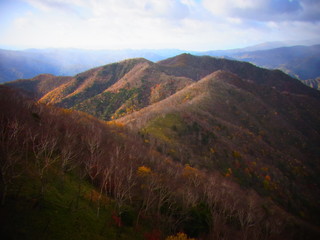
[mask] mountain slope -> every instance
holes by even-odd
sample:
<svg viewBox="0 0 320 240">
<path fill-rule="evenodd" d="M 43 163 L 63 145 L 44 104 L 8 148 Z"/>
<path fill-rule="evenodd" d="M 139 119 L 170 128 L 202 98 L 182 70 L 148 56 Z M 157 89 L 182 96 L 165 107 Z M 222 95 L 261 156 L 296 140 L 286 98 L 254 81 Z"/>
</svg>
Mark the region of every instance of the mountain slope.
<svg viewBox="0 0 320 240">
<path fill-rule="evenodd" d="M 276 70 L 271 71 L 263 68 L 260 68 L 249 63 L 226 59 L 216 58 L 205 56 L 199 57 L 188 54 L 183 54 L 178 56 L 158 62 L 159 65 L 164 67 L 164 71 L 173 75 L 179 76 L 181 75 L 189 77 L 195 80 L 198 80 L 211 73 L 218 70 L 224 70 L 232 72 L 242 78 L 254 81 L 255 83 L 274 87 L 282 91 L 287 91 L 299 94 L 315 94 L 314 91 L 306 89 L 302 84 L 280 71 Z"/>
<path fill-rule="evenodd" d="M 27 81 L 22 79 L 7 83 L 8 86 L 13 85 L 17 88 L 22 89 L 31 97 L 34 98 L 39 98 L 68 82 L 73 78 L 71 77 L 59 77 L 49 74 L 42 74 L 28 80 Z"/>
<path fill-rule="evenodd" d="M 302 82 L 310 87 L 315 89 L 320 90 L 320 77 L 315 79 L 303 80 Z"/>
<path fill-rule="evenodd" d="M 270 196 L 289 211 L 299 215 L 303 212 L 304 217 L 315 220 L 319 216 L 320 210 L 317 206 L 320 194 L 319 189 L 320 180 L 318 176 L 320 154 L 317 144 L 320 140 L 319 115 L 320 98 L 281 92 L 272 88 L 258 85 L 247 80 L 242 79 L 232 73 L 223 71 L 217 71 L 164 100 L 116 121 L 138 130 L 149 141 L 161 141 L 160 150 L 182 162 L 198 166 L 207 169 L 219 169 L 222 173 L 231 177 L 244 186 L 252 187 L 261 194 Z"/>
<path fill-rule="evenodd" d="M 108 120 L 114 115 L 116 117 L 124 113 L 129 113 L 167 97 L 191 83 L 191 79 L 184 77 L 177 77 L 168 75 L 160 69 L 156 64 L 144 59 L 132 59 L 95 68 L 79 74 L 74 77 L 62 78 L 68 81 L 61 82 L 57 76 L 56 88 L 50 89 L 51 91 L 44 92 L 39 90 L 39 84 L 46 85 L 48 80 L 42 78 L 42 82 L 26 80 L 20 80 L 7 83 L 7 85 L 17 87 L 25 90 L 34 91 L 34 95 L 38 97 L 40 102 L 48 104 L 54 104 L 58 106 L 88 111 L 95 116 Z M 105 102 L 111 102 L 110 109 L 106 109 Z M 42 77 L 38 77 L 34 79 L 39 79 Z"/>
<path fill-rule="evenodd" d="M 226 239 L 318 239 L 320 232 L 318 228 L 286 212 L 269 199 L 261 197 L 251 190 L 243 189 L 231 181 L 231 178 L 222 176 L 214 171 L 203 171 L 189 165 L 183 165 L 155 151 L 155 149 L 143 143 L 140 138 L 124 128 L 111 124 L 106 124 L 85 114 L 44 105 L 27 100 L 17 91 L 1 86 L 0 91 L 0 157 L 1 169 L 0 194 L 1 198 L 0 211 L 0 236 L 4 239 L 33 239 L 37 238 L 56 239 L 171 239 L 166 237 L 183 231 L 192 237 L 208 240 L 222 237 Z"/>
<path fill-rule="evenodd" d="M 318 95 L 313 90 L 309 89 L 299 82 L 278 70 L 271 71 L 266 69 L 259 68 L 251 64 L 243 62 L 214 58 L 206 56 L 200 57 L 193 56 L 189 54 L 184 54 L 155 63 L 143 59 L 133 59 L 103 66 L 79 74 L 72 78 L 68 78 L 66 82 L 58 81 L 55 88 L 48 92 L 40 92 L 34 86 L 33 89 L 40 98 L 40 102 L 54 104 L 58 106 L 82 110 L 105 120 L 115 119 L 140 109 L 168 97 L 177 91 L 215 71 L 220 70 L 224 70 L 232 72 L 240 77 L 262 85 L 274 87 L 280 91 L 285 91 L 297 94 Z M 31 81 L 27 79 L 8 83 L 8 85 L 28 89 Z M 41 84 L 46 85 L 43 79 Z"/>
</svg>

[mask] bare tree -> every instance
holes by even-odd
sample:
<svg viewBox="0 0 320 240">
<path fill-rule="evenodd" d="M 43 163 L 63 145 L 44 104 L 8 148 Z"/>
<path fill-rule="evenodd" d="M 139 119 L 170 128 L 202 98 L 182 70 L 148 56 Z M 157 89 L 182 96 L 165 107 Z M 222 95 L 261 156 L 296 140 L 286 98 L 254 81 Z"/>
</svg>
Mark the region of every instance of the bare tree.
<svg viewBox="0 0 320 240">
<path fill-rule="evenodd" d="M 31 135 L 30 138 L 32 141 L 32 147 L 33 153 L 35 157 L 35 165 L 40 179 L 41 185 L 40 194 L 42 198 L 44 193 L 46 182 L 45 177 L 50 166 L 58 160 L 59 156 L 57 154 L 53 154 L 55 153 L 58 142 L 58 138 L 55 136 L 50 134 L 42 129 L 43 131 L 34 135 Z"/>
<path fill-rule="evenodd" d="M 114 160 L 116 160 L 112 163 L 116 163 L 115 167 L 114 176 L 114 196 L 117 202 L 119 214 L 123 205 L 126 201 L 131 201 L 133 187 L 137 184 L 136 179 L 136 166 L 133 159 L 130 155 L 130 150 L 125 147 L 115 146 Z"/>
<path fill-rule="evenodd" d="M 91 179 L 93 181 L 99 174 L 99 170 L 102 170 L 99 166 L 103 152 L 101 147 L 102 143 L 102 129 L 93 125 L 92 126 L 88 131 L 86 135 L 84 135 L 84 142 L 86 143 L 87 149 L 89 153 L 89 157 L 85 162 L 85 168 L 87 173 Z"/>
<path fill-rule="evenodd" d="M 2 121 L 0 125 L 0 169 L 2 190 L 1 199 L 1 205 L 4 205 L 8 190 L 9 185 L 12 184 L 13 180 L 21 175 L 21 171 L 18 167 L 20 161 L 23 154 L 23 146 L 20 145 L 20 136 L 23 129 L 22 124 L 16 119 L 9 122 Z"/>
</svg>

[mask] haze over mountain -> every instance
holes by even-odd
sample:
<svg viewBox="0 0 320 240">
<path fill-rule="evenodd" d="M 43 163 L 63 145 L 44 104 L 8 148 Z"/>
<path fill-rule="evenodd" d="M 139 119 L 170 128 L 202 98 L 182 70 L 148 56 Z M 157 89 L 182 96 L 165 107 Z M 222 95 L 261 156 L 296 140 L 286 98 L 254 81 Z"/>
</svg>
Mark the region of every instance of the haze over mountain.
<svg viewBox="0 0 320 240">
<path fill-rule="evenodd" d="M 35 49 L 29 49 L 31 50 L 19 51 L 0 50 L 0 82 L 6 82 L 23 78 L 30 78 L 43 73 L 58 75 L 72 75 L 97 66 L 136 57 L 145 58 L 151 61 L 158 61 L 184 52 L 186 51 L 173 49 L 163 50 L 93 50 L 61 49 L 47 49 L 43 50 Z M 273 47 L 285 45 L 285 43 L 277 42 L 263 44 L 246 48 L 222 51 L 196 52 L 190 52 L 197 55 L 222 56 L 243 61 L 247 61 L 260 66 L 272 69 L 280 69 L 293 76 L 301 80 L 308 80 L 315 79 L 320 76 L 320 68 L 319 59 L 320 45 L 308 46 L 298 46 L 275 48 Z M 317 88 L 318 84 L 309 84 L 309 86 Z"/>
<path fill-rule="evenodd" d="M 263 50 L 247 52 L 242 52 L 229 55 L 238 60 L 250 62 L 262 67 L 273 69 L 280 69 L 289 74 L 299 79 L 303 80 L 310 79 L 314 79 L 320 76 L 320 45 L 316 45 L 312 46 L 301 46 L 285 47 L 267 50 Z"/>
<path fill-rule="evenodd" d="M 35 77 L 36 75 L 46 73 L 46 74 L 63 75 L 73 75 L 91 68 L 129 58 L 138 57 L 143 57 L 153 61 L 157 61 L 167 57 L 182 53 L 182 51 L 176 50 L 92 50 L 70 49 L 30 49 L 28 50 L 18 50 L 14 51 L 10 50 L 0 50 L 0 68 L 1 72 L 0 77 L 0 82 L 6 82 L 18 79 Z"/>
</svg>

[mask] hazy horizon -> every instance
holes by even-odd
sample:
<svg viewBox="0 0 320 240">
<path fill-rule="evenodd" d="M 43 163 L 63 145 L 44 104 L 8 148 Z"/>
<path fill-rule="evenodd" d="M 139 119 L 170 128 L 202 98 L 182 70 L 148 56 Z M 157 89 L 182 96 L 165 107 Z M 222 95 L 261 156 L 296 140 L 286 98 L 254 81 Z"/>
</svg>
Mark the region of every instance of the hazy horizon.
<svg viewBox="0 0 320 240">
<path fill-rule="evenodd" d="M 150 49 L 177 49 L 191 51 L 223 50 L 241 48 L 268 42 L 285 42 L 293 40 L 302 43 L 312 39 L 319 39 L 320 31 L 320 1 L 314 0 L 227 0 L 223 1 L 209 0 L 88 0 L 1 0 L 0 5 L 0 48 L 16 50 L 56 48 L 66 48 L 96 50 L 118 50 L 129 49 L 133 50 Z"/>
<path fill-rule="evenodd" d="M 20 47 L 4 46 L 0 45 L 0 49 L 4 50 L 13 51 L 33 51 L 31 50 L 39 51 L 37 50 L 43 51 L 48 50 L 83 51 L 94 51 L 98 52 L 105 51 L 113 51 L 117 52 L 124 51 L 151 51 L 149 52 L 156 51 L 179 51 L 189 53 L 203 53 L 211 51 L 225 51 L 241 49 L 252 48 L 261 46 L 261 50 L 265 50 L 269 49 L 285 47 L 300 46 L 311 46 L 320 44 L 320 38 L 318 39 L 310 39 L 303 41 L 285 41 L 263 42 L 252 45 L 249 45 L 241 47 L 232 48 L 216 49 L 194 50 L 183 49 L 175 48 L 127 48 L 109 49 L 105 48 L 99 49 L 90 48 L 66 47 L 38 47 L 40 48 L 32 47 L 28 48 Z M 262 46 L 267 44 L 271 44 L 265 48 Z M 274 43 L 276 47 L 271 47 Z"/>
</svg>

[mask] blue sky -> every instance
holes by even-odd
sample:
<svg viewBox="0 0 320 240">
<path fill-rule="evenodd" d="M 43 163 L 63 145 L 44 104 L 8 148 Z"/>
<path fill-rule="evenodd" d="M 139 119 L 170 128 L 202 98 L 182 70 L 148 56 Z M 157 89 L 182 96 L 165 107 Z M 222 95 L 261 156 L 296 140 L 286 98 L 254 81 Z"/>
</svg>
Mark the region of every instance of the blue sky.
<svg viewBox="0 0 320 240">
<path fill-rule="evenodd" d="M 0 48 L 45 48 L 49 47 L 62 48 L 70 47 L 92 49 L 151 49 L 174 48 L 189 50 L 210 50 L 243 47 L 270 41 L 278 41 L 320 39 L 320 0 L 0 0 Z"/>
</svg>

